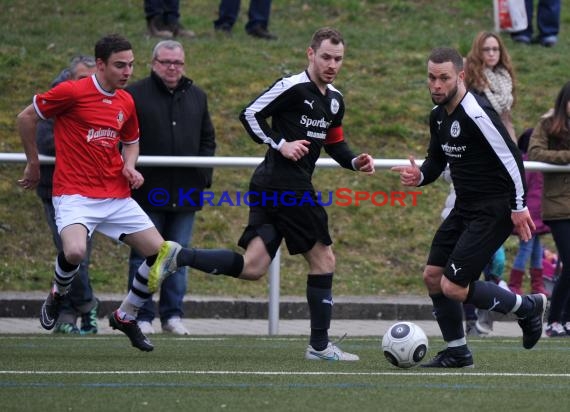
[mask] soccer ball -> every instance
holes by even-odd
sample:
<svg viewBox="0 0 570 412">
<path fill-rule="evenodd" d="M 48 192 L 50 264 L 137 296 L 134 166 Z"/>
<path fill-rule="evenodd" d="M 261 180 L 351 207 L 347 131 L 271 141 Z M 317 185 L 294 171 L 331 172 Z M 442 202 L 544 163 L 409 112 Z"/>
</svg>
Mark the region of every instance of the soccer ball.
<svg viewBox="0 0 570 412">
<path fill-rule="evenodd" d="M 382 339 L 382 349 L 385 357 L 391 364 L 401 368 L 409 368 L 418 364 L 426 355 L 428 348 L 428 340 L 423 330 L 417 325 L 411 322 L 397 322 L 390 327 L 384 335 Z"/>
</svg>

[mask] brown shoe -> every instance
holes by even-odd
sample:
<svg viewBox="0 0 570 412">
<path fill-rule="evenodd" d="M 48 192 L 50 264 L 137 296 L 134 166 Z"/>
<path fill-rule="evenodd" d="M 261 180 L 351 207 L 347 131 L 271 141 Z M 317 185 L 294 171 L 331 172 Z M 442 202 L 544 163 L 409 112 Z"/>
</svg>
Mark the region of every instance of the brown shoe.
<svg viewBox="0 0 570 412">
<path fill-rule="evenodd" d="M 170 27 L 175 37 L 181 37 L 189 39 L 195 38 L 196 36 L 195 32 L 191 30 L 186 29 L 179 23 L 176 24 Z"/>
<path fill-rule="evenodd" d="M 175 34 L 170 30 L 163 26 L 160 20 L 160 16 L 155 16 L 147 20 L 147 24 L 148 32 L 150 36 L 168 39 L 172 38 Z"/>
<path fill-rule="evenodd" d="M 265 28 L 260 25 L 257 25 L 253 27 L 247 32 L 250 36 L 262 39 L 269 40 L 276 40 L 278 37 L 274 34 L 270 32 Z"/>
</svg>

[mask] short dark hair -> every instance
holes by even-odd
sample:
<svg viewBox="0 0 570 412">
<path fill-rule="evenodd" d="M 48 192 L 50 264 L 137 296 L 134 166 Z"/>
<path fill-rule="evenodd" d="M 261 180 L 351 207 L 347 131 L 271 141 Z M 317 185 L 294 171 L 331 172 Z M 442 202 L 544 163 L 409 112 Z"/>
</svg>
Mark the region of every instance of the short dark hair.
<svg viewBox="0 0 570 412">
<path fill-rule="evenodd" d="M 94 54 L 96 59 L 100 59 L 106 62 L 110 56 L 114 53 L 122 52 L 123 51 L 132 50 L 131 43 L 124 37 L 118 34 L 111 34 L 102 38 L 96 43 L 95 48 L 95 52 Z"/>
<path fill-rule="evenodd" d="M 330 40 L 332 44 L 336 45 L 339 44 L 345 44 L 344 38 L 341 33 L 337 30 L 333 28 L 327 27 L 319 29 L 313 34 L 310 45 L 311 48 L 316 51 L 321 45 L 324 40 Z"/>
<path fill-rule="evenodd" d="M 430 61 L 434 63 L 439 64 L 447 62 L 451 62 L 454 66 L 457 72 L 463 70 L 463 58 L 458 51 L 452 48 L 448 47 L 441 47 L 437 48 L 434 48 L 429 55 L 428 62 Z"/>
</svg>

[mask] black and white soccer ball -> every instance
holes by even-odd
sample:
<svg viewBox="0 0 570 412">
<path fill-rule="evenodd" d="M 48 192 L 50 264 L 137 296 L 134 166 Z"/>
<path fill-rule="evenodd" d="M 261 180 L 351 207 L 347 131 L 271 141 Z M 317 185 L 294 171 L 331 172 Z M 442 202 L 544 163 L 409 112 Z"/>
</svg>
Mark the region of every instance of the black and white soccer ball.
<svg viewBox="0 0 570 412">
<path fill-rule="evenodd" d="M 382 350 L 386 359 L 393 365 L 402 368 L 410 368 L 420 363 L 427 353 L 428 349 L 428 340 L 426 335 L 422 329 L 414 323 L 410 322 L 397 322 L 387 330 L 382 339 Z"/>
</svg>

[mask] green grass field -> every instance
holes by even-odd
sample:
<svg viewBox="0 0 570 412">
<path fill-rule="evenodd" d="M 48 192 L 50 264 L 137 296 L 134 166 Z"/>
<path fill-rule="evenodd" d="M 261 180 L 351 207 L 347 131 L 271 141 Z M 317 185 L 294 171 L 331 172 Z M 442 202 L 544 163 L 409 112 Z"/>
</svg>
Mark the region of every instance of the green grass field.
<svg viewBox="0 0 570 412">
<path fill-rule="evenodd" d="M 208 93 L 210 110 L 216 130 L 219 156 L 262 156 L 266 148 L 253 143 L 238 120 L 239 111 L 261 91 L 282 76 L 301 71 L 306 65 L 305 48 L 315 28 L 328 24 L 341 29 L 347 40 L 345 64 L 335 84 L 343 92 L 348 111 L 343 122 L 347 138 L 356 151 L 367 151 L 376 158 L 406 158 L 409 153 L 423 159 L 428 141 L 427 117 L 433 105 L 427 93 L 425 60 L 432 47 L 444 45 L 456 47 L 465 55 L 477 31 L 493 29 L 493 9 L 491 0 L 281 0 L 273 2 L 270 28 L 281 37 L 275 42 L 261 42 L 244 34 L 247 8 L 245 0 L 232 39 L 215 36 L 211 22 L 216 18 L 217 0 L 193 0 L 180 3 L 183 24 L 197 32 L 195 41 L 182 40 L 187 51 L 186 73 Z M 23 152 L 15 127 L 15 116 L 30 102 L 33 94 L 44 90 L 74 53 L 90 53 L 97 38 L 113 30 L 125 35 L 132 41 L 136 59 L 133 82 L 149 74 L 150 53 L 157 40 L 146 37 L 142 1 L 88 0 L 3 0 L 0 15 L 0 152 Z M 444 182 L 423 188 L 418 207 L 331 207 L 327 209 L 336 254 L 335 295 L 424 294 L 421 275 L 432 234 L 440 221 L 440 213 L 448 188 Z M 25 167 L 21 164 L 0 164 L 0 277 L 0 291 L 47 290 L 53 271 L 54 250 L 37 196 L 15 185 Z M 568 78 L 570 7 L 562 7 L 560 42 L 552 49 L 514 44 L 507 34 L 502 34 L 516 69 L 518 97 L 513 113 L 517 133 L 533 125 L 552 104 L 559 89 Z M 198 215 L 193 238 L 194 246 L 234 248 L 247 220 L 247 207 L 207 207 Z M 126 287 L 128 249 L 100 236 L 96 237 L 90 271 L 95 292 L 123 292 Z M 397 174 L 379 170 L 371 179 L 341 170 L 318 170 L 315 176 L 315 188 L 324 191 L 345 187 L 355 190 L 386 191 L 402 190 Z M 267 282 L 229 282 L 197 274 L 190 279 L 189 292 L 198 295 L 266 296 Z M 283 254 L 281 292 L 285 295 L 303 295 L 306 266 L 304 259 Z M 245 189 L 252 170 L 216 168 L 212 190 L 219 192 Z M 507 243 L 507 272 L 519 242 L 512 236 Z"/>
<path fill-rule="evenodd" d="M 302 411 L 315 410 L 338 411 L 502 411 L 558 411 L 567 410 L 570 385 L 568 340 L 542 339 L 532 351 L 521 349 L 520 339 L 490 338 L 469 341 L 475 360 L 475 368 L 467 370 L 425 370 L 421 368 L 402 370 L 389 365 L 379 350 L 379 337 L 349 338 L 342 343 L 344 349 L 358 353 L 362 360 L 355 363 L 310 362 L 302 359 L 307 337 L 154 337 L 155 352 L 143 353 L 131 348 L 124 336 L 103 336 L 80 338 L 63 338 L 41 335 L 17 336 L 0 335 L 0 397 L 3 411 L 171 411 L 175 410 L 192 411 Z M 433 356 L 443 343 L 439 339 L 431 338 L 428 356 Z"/>
</svg>

